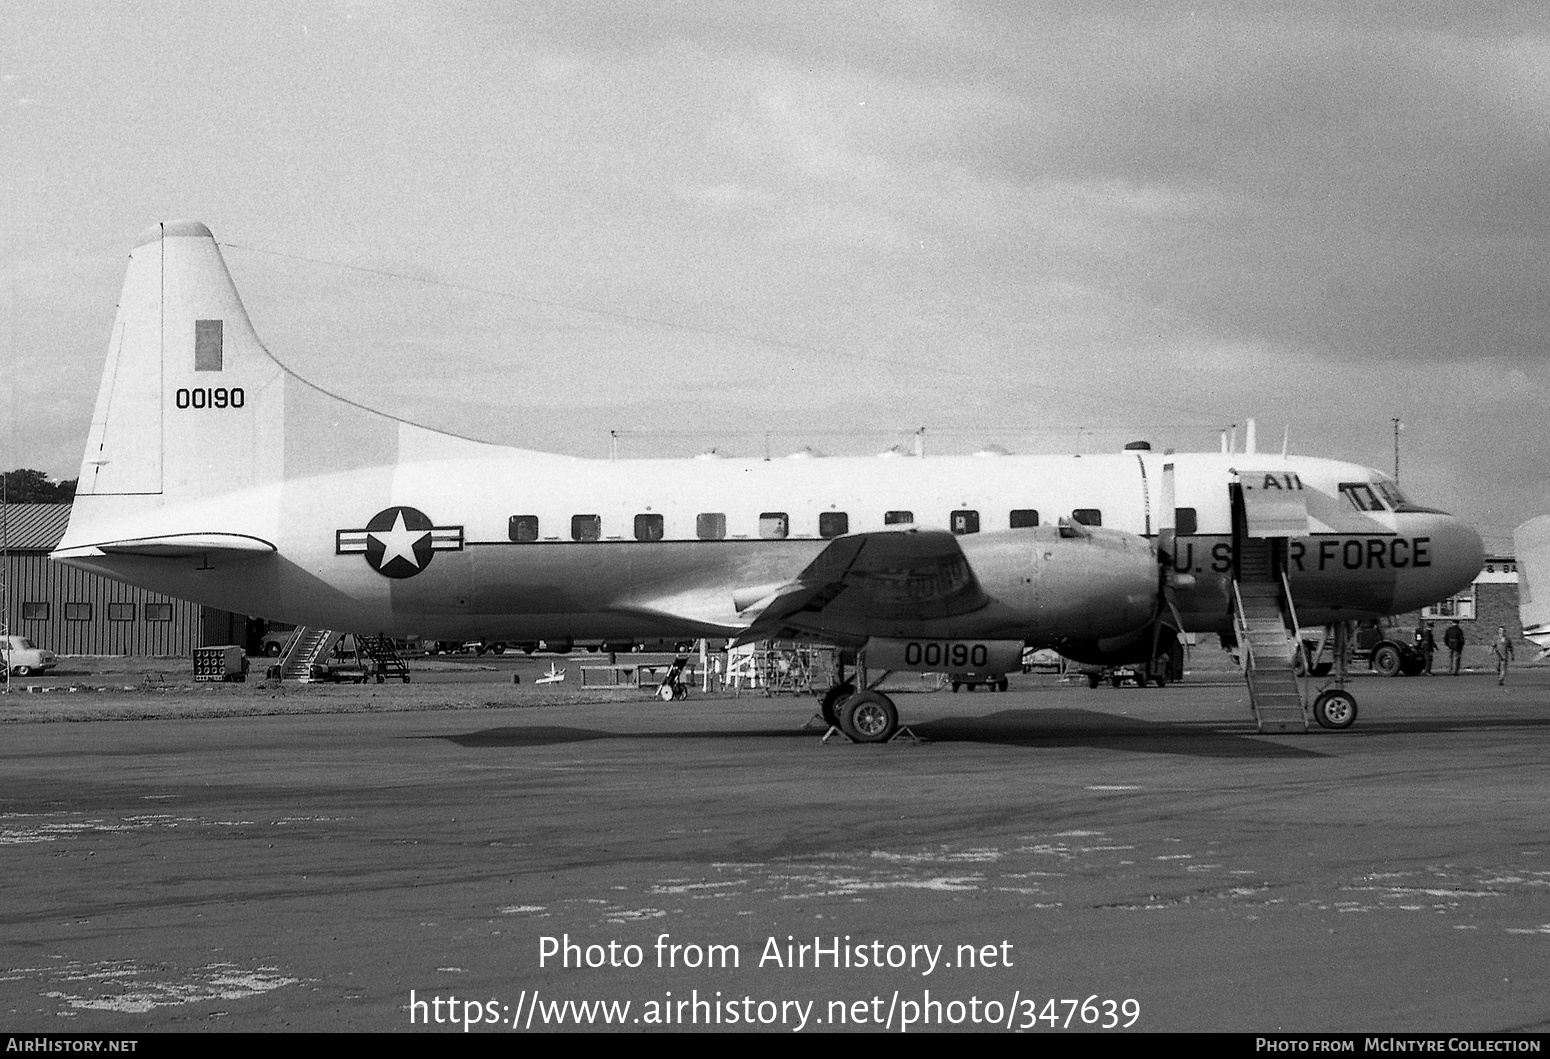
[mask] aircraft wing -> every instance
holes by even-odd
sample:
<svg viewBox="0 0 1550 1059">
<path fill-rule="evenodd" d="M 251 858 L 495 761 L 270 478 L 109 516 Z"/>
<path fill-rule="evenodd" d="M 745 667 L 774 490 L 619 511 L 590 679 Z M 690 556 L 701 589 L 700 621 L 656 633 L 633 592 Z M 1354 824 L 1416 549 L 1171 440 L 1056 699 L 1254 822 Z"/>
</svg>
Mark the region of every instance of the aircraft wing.
<svg viewBox="0 0 1550 1059">
<path fill-rule="evenodd" d="M 254 557 L 275 552 L 276 546 L 259 538 L 240 534 L 216 533 L 187 533 L 120 540 L 58 550 L 52 553 L 51 558 L 84 558 L 106 555 L 129 555 L 157 558 L 189 558 L 201 556 L 222 556 L 230 558 Z"/>
<path fill-rule="evenodd" d="M 837 538 L 794 579 L 740 609 L 748 625 L 737 638 L 740 644 L 763 639 L 815 637 L 839 643 L 863 641 L 891 621 L 904 625 L 972 613 L 989 603 L 953 534 L 942 530 L 907 530 L 864 533 Z"/>
</svg>

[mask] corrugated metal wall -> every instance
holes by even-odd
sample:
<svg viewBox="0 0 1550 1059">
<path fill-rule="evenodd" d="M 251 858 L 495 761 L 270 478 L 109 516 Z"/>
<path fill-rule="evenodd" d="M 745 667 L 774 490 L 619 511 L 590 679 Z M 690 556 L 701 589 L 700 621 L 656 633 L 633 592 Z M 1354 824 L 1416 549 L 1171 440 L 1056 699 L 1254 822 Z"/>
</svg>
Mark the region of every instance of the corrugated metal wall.
<svg viewBox="0 0 1550 1059">
<path fill-rule="evenodd" d="M 30 637 L 38 646 L 60 654 L 190 656 L 200 637 L 200 606 L 129 586 L 50 561 L 44 553 L 12 552 L 6 558 L 6 612 L 11 633 Z M 109 620 L 109 603 L 134 605 L 133 620 Z M 46 620 L 23 618 L 24 605 L 31 603 L 47 603 L 49 615 Z M 170 607 L 171 621 L 146 621 L 147 603 Z M 66 604 L 87 604 L 90 608 L 90 620 L 68 620 Z"/>
</svg>

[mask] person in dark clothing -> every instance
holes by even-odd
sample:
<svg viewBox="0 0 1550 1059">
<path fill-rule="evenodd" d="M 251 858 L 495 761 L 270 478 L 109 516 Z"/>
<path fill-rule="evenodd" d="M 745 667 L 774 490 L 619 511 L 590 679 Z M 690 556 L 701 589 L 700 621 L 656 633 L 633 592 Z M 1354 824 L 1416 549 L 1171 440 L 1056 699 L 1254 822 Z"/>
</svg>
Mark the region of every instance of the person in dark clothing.
<svg viewBox="0 0 1550 1059">
<path fill-rule="evenodd" d="M 1433 661 L 1437 646 L 1433 625 L 1429 622 L 1420 632 L 1420 645 L 1425 660 L 1424 671 L 1425 675 L 1429 676 L 1433 675 Z"/>
<path fill-rule="evenodd" d="M 1455 676 L 1459 675 L 1465 638 L 1459 623 L 1455 619 L 1444 633 L 1444 644 L 1449 652 L 1449 673 Z"/>
</svg>

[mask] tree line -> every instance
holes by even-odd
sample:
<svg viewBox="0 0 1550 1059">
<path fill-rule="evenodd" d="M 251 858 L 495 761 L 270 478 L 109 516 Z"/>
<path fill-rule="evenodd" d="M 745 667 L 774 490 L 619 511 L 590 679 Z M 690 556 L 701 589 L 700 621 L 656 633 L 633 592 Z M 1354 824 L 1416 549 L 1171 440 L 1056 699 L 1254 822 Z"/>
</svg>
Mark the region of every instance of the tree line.
<svg viewBox="0 0 1550 1059">
<path fill-rule="evenodd" d="M 55 482 L 43 472 L 31 469 L 18 469 L 3 473 L 3 499 L 9 503 L 70 503 L 73 499 L 77 483 L 76 479 Z"/>
</svg>

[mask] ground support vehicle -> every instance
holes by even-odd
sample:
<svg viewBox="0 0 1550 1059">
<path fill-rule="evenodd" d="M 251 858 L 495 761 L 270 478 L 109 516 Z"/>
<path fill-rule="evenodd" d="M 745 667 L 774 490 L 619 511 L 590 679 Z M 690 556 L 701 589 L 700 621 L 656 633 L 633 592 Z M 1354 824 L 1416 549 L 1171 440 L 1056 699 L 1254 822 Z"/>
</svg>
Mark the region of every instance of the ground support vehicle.
<svg viewBox="0 0 1550 1059">
<path fill-rule="evenodd" d="M 1183 678 L 1184 650 L 1183 645 L 1175 642 L 1167 652 L 1158 654 L 1150 662 L 1108 666 L 1080 665 L 1077 669 L 1086 679 L 1090 688 L 1095 689 L 1106 682 L 1116 689 L 1129 682 L 1141 687 L 1152 684 L 1164 688 L 1170 681 L 1178 681 Z"/>
<path fill-rule="evenodd" d="M 1374 672 L 1385 677 L 1418 675 L 1425 670 L 1425 655 L 1410 635 L 1393 628 L 1386 628 L 1375 622 L 1363 622 L 1356 630 L 1352 639 L 1350 656 L 1353 661 L 1366 661 Z"/>
<path fill-rule="evenodd" d="M 952 690 L 955 694 L 962 686 L 971 691 L 978 687 L 986 687 L 993 691 L 1005 692 L 1008 688 L 1008 680 L 1004 673 L 961 672 L 949 674 L 948 679 Z"/>
</svg>

